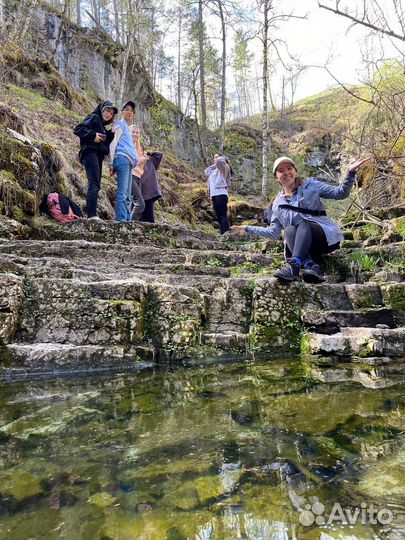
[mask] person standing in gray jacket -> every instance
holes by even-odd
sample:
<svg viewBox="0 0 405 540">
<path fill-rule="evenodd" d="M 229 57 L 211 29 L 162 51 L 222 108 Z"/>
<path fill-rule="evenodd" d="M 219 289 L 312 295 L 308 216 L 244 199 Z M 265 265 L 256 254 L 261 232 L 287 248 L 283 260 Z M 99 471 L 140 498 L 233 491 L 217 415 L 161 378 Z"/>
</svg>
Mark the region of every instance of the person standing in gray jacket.
<svg viewBox="0 0 405 540">
<path fill-rule="evenodd" d="M 214 156 L 213 164 L 205 169 L 204 173 L 208 178 L 208 190 L 213 204 L 214 210 L 220 226 L 220 234 L 223 234 L 229 230 L 229 223 L 227 215 L 228 195 L 228 182 L 230 181 L 232 174 L 232 170 L 228 158 L 217 153 Z"/>
<path fill-rule="evenodd" d="M 338 248 L 344 237 L 338 225 L 327 216 L 320 198 L 340 200 L 348 197 L 354 184 L 357 170 L 372 158 L 360 158 L 349 166 L 345 179 L 338 187 L 310 178 L 305 180 L 298 177 L 296 165 L 293 160 L 284 156 L 279 158 L 274 162 L 273 171 L 274 176 L 281 188 L 273 203 L 270 227 L 240 226 L 233 226 L 230 230 L 241 231 L 273 239 L 278 238 L 283 229 L 286 247 L 287 263 L 284 268 L 276 271 L 275 276 L 283 281 L 293 281 L 298 280 L 301 268 L 304 281 L 311 283 L 319 283 L 325 280 L 321 268 L 312 260 L 320 255 L 330 253 Z"/>
</svg>

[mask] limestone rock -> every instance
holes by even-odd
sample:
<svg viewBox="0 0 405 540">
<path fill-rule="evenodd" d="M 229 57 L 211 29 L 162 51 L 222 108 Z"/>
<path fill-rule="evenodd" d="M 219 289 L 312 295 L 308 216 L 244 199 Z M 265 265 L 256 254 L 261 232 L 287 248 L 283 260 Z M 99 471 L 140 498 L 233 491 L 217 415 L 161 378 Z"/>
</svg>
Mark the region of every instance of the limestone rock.
<svg viewBox="0 0 405 540">
<path fill-rule="evenodd" d="M 380 356 L 403 357 L 405 346 L 405 328 L 401 328 L 386 330 L 374 328 L 342 328 L 340 332 L 330 336 L 326 335 L 309 333 L 305 337 L 304 347 L 306 351 L 316 354 L 334 354 L 351 356 L 352 355 L 359 355 L 363 357 Z"/>
<path fill-rule="evenodd" d="M 17 329 L 18 321 L 22 305 L 24 293 L 24 282 L 22 278 L 13 274 L 0 274 L 1 278 L 0 285 L 0 343 L 7 343 L 12 340 Z"/>
</svg>

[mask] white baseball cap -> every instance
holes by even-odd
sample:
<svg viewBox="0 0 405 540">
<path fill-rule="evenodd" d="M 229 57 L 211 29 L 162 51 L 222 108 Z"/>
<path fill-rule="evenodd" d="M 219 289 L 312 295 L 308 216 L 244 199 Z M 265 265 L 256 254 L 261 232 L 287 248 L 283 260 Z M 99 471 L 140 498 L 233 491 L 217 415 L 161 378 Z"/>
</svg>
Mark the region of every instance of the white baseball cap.
<svg viewBox="0 0 405 540">
<path fill-rule="evenodd" d="M 289 163 L 293 165 L 296 170 L 297 168 L 294 162 L 291 158 L 284 156 L 283 156 L 276 159 L 273 165 L 273 173 L 274 175 L 277 169 L 280 164 L 285 162 Z"/>
</svg>

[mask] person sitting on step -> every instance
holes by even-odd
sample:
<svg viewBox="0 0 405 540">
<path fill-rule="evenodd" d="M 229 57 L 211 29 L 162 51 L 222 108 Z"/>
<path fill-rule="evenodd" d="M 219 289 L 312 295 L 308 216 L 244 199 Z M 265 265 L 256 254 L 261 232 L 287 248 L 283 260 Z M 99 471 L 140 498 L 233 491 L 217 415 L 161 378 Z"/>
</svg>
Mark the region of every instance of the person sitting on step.
<svg viewBox="0 0 405 540">
<path fill-rule="evenodd" d="M 360 158 L 349 165 L 345 180 L 337 187 L 313 178 L 303 179 L 297 175 L 297 167 L 291 158 L 284 156 L 275 160 L 273 167 L 273 174 L 281 189 L 273 202 L 270 227 L 242 226 L 232 226 L 231 231 L 240 231 L 261 236 L 272 239 L 278 238 L 283 229 L 287 262 L 283 268 L 276 271 L 275 276 L 281 280 L 286 282 L 298 280 L 301 268 L 304 281 L 311 283 L 319 283 L 325 280 L 321 268 L 314 261 L 318 256 L 330 253 L 338 248 L 344 237 L 338 225 L 327 216 L 320 198 L 339 200 L 348 198 L 354 183 L 357 170 L 372 158 Z"/>
</svg>

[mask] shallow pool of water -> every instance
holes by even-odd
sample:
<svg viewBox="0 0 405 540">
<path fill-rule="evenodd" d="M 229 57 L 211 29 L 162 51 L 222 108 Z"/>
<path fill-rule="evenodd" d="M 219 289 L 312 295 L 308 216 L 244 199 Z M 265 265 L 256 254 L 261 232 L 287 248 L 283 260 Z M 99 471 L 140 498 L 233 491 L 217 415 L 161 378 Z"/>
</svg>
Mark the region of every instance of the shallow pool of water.
<svg viewBox="0 0 405 540">
<path fill-rule="evenodd" d="M 402 383 L 380 389 L 369 389 L 353 383 L 327 384 L 313 381 L 299 358 L 282 361 L 229 363 L 202 367 L 148 370 L 143 372 L 3 383 L 0 387 L 0 540 L 50 539 L 235 540 L 342 539 L 405 538 L 403 492 L 405 483 L 403 434 L 405 401 Z"/>
</svg>

